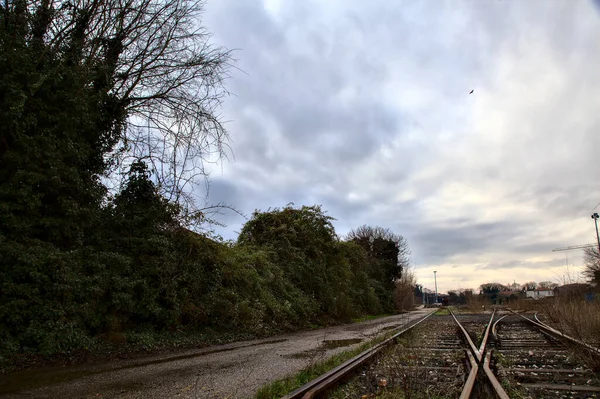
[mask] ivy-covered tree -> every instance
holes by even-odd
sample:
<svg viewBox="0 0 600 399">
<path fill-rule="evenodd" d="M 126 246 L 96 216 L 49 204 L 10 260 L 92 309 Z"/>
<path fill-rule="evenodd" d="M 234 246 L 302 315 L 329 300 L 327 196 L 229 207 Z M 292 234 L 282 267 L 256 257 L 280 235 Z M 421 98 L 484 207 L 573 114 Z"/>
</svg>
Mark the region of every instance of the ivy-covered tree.
<svg viewBox="0 0 600 399">
<path fill-rule="evenodd" d="M 95 273 L 102 269 L 116 269 L 141 262 L 143 248 L 161 248 L 147 239 L 157 237 L 146 226 L 163 226 L 167 220 L 151 220 L 157 216 L 139 210 L 153 211 L 165 205 L 156 193 L 183 207 L 168 209 L 169 218 L 177 211 L 180 220 L 193 215 L 189 187 L 195 176 L 203 176 L 202 160 L 222 154 L 227 137 L 215 111 L 226 92 L 221 85 L 230 53 L 208 43 L 208 34 L 197 25 L 202 3 L 194 0 L 100 0 L 55 1 L 11 0 L 0 3 L 0 343 L 14 349 L 33 348 L 48 350 L 56 342 L 65 342 L 66 337 L 84 337 L 91 329 L 102 328 L 104 315 L 93 310 L 89 303 L 99 303 L 109 284 Z M 107 185 L 118 181 L 131 168 L 135 177 L 118 196 L 112 208 Z M 156 185 L 150 190 L 139 185 L 149 183 L 134 161 L 141 158 L 148 160 Z M 118 226 L 129 234 L 118 241 L 111 234 Z M 168 244 L 155 265 L 167 264 Z"/>
<path fill-rule="evenodd" d="M 386 280 L 391 288 L 395 280 L 399 278 L 402 274 L 403 269 L 409 265 L 410 259 L 410 251 L 407 240 L 403 236 L 395 234 L 389 229 L 378 226 L 374 226 L 363 225 L 349 232 L 346 239 L 357 243 L 365 249 L 371 258 L 379 262 L 371 273 L 380 274 L 376 277 Z"/>
<path fill-rule="evenodd" d="M 508 288 L 500 283 L 493 282 L 491 283 L 485 283 L 480 286 L 480 294 L 482 294 L 492 302 L 496 301 L 500 292 L 508 290 Z"/>
<path fill-rule="evenodd" d="M 337 237 L 331 221 L 333 217 L 327 216 L 320 206 L 304 206 L 296 210 L 291 205 L 281 209 L 276 209 L 265 212 L 256 211 L 248 222 L 243 227 L 238 238 L 238 244 L 245 246 L 253 246 L 267 248 L 277 255 L 276 262 L 282 266 L 293 284 L 297 286 L 310 297 L 315 299 L 320 303 L 325 305 L 328 301 L 324 298 L 333 295 L 329 288 L 330 282 L 334 280 L 332 265 L 337 255 Z"/>
</svg>

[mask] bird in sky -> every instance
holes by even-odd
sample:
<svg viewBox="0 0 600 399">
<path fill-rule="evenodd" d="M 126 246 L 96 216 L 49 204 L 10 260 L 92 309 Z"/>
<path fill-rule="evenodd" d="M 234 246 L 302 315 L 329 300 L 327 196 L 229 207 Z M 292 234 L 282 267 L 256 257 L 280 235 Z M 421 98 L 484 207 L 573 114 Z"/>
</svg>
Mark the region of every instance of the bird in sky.
<svg viewBox="0 0 600 399">
<path fill-rule="evenodd" d="M 473 94 L 474 90 L 475 89 L 472 89 L 469 94 Z"/>
</svg>

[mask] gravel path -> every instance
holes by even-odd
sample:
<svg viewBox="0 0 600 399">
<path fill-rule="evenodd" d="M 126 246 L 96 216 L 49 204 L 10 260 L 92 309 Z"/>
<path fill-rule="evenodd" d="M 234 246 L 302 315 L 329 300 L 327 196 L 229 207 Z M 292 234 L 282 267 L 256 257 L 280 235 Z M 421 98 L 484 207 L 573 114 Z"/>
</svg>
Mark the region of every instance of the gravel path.
<svg viewBox="0 0 600 399">
<path fill-rule="evenodd" d="M 421 309 L 407 314 L 390 316 L 360 323 L 350 324 L 250 341 L 237 342 L 230 344 L 144 357 L 136 359 L 118 360 L 102 364 L 39 370 L 21 372 L 1 377 L 0 386 L 9 387 L 18 381 L 23 390 L 3 395 L 0 387 L 0 396 L 4 398 L 209 398 L 250 398 L 263 385 L 299 371 L 312 362 L 355 347 L 361 343 L 391 328 L 395 328 L 422 317 L 431 312 L 431 309 Z"/>
</svg>

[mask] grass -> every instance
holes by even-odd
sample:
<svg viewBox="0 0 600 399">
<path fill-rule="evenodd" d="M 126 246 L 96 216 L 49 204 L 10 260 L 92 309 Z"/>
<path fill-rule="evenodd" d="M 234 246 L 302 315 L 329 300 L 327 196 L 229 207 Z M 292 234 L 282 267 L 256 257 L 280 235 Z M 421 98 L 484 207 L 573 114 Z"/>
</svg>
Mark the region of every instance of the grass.
<svg viewBox="0 0 600 399">
<path fill-rule="evenodd" d="M 274 382 L 264 386 L 256 393 L 254 399 L 272 399 L 279 398 L 288 393 L 296 389 L 324 373 L 341 364 L 347 360 L 357 355 L 374 344 L 372 341 L 362 345 L 358 348 L 340 353 L 331 357 L 326 360 L 312 364 L 294 375 Z"/>
<path fill-rule="evenodd" d="M 507 379 L 503 379 L 501 383 L 502 386 L 509 397 L 515 399 L 524 399 L 528 397 L 528 393 L 518 389 L 515 385 L 511 384 Z"/>
<path fill-rule="evenodd" d="M 587 302 L 579 298 L 563 298 L 557 297 L 550 300 L 542 300 L 538 301 L 538 306 L 545 318 L 546 323 L 563 333 L 594 347 L 599 347 L 598 337 L 600 336 L 600 302 Z M 600 357 L 591 351 L 578 345 L 573 345 L 571 348 L 575 355 L 585 362 L 587 366 L 591 368 L 595 371 L 600 371 Z"/>
</svg>

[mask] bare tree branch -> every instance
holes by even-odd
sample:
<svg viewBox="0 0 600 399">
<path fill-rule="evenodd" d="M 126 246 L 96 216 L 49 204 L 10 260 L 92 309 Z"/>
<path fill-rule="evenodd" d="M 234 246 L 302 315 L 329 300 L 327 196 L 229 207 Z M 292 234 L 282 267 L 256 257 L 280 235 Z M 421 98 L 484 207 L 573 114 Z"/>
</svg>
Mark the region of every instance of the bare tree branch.
<svg viewBox="0 0 600 399">
<path fill-rule="evenodd" d="M 228 93 L 223 85 L 233 61 L 229 50 L 210 44 L 210 36 L 201 25 L 202 0 L 22 0 L 34 20 L 33 39 L 44 42 L 40 62 L 50 53 L 62 62 L 70 62 L 78 64 L 90 85 L 108 96 L 110 102 L 98 104 L 119 117 L 110 119 L 101 140 L 104 144 L 107 180 L 117 180 L 135 159 L 146 159 L 151 167 L 161 194 L 180 205 L 186 218 L 203 214 L 201 210 L 214 209 L 208 205 L 204 190 L 208 189 L 206 163 L 219 162 L 227 156 L 229 137 L 218 114 L 218 110 Z M 5 7 L 17 7 L 17 2 L 5 0 Z M 204 184 L 202 190 L 197 186 L 202 180 Z"/>
</svg>

